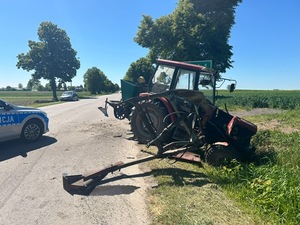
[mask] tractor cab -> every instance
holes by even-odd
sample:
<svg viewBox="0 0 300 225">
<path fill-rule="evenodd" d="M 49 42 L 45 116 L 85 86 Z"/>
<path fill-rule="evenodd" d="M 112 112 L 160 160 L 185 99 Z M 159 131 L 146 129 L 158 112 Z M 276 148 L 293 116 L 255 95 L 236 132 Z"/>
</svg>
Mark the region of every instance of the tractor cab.
<svg viewBox="0 0 300 225">
<path fill-rule="evenodd" d="M 159 93 L 170 90 L 182 89 L 183 90 L 195 90 L 203 92 L 203 93 L 207 99 L 214 103 L 214 92 L 216 72 L 213 70 L 205 67 L 187 63 L 168 60 L 158 59 L 156 69 L 148 85 L 149 89 L 148 90 L 149 93 Z"/>
<path fill-rule="evenodd" d="M 205 98 L 213 105 L 215 105 L 216 95 L 216 89 L 222 86 L 225 81 L 235 81 L 230 86 L 230 91 L 233 91 L 236 86 L 236 81 L 234 80 L 224 78 L 220 78 L 218 71 L 199 65 L 191 64 L 191 63 L 175 61 L 163 59 L 157 59 L 155 71 L 150 78 L 148 83 L 136 83 L 122 79 L 121 82 L 121 89 L 122 99 L 119 101 L 106 101 L 105 107 L 98 107 L 107 116 L 107 105 L 113 106 L 115 117 L 119 119 L 129 118 L 133 107 L 129 100 L 135 97 L 157 94 L 172 90 L 186 90 L 202 92 Z M 222 83 L 217 87 L 217 82 Z"/>
</svg>

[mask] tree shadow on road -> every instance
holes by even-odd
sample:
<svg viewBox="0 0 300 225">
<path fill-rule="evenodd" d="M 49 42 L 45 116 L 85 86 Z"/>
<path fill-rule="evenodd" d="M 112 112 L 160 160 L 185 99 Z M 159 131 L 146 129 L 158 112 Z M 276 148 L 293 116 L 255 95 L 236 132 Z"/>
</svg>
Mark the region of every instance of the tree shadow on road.
<svg viewBox="0 0 300 225">
<path fill-rule="evenodd" d="M 52 144 L 58 141 L 55 138 L 47 136 L 43 136 L 36 142 L 30 143 L 26 143 L 21 140 L 8 141 L 8 142 L 1 143 L 0 152 L 0 162 L 3 161 L 8 160 L 10 159 L 18 156 L 27 157 L 27 153 L 33 151 L 37 150 L 41 148 Z"/>
</svg>

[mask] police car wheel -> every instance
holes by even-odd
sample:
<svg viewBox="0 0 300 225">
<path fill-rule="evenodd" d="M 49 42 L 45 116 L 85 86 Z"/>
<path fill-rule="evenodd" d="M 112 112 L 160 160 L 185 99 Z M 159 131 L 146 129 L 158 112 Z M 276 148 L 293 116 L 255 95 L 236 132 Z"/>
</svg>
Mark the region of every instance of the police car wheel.
<svg viewBox="0 0 300 225">
<path fill-rule="evenodd" d="M 42 133 L 42 126 L 41 122 L 40 122 L 36 120 L 29 120 L 24 126 L 22 130 L 22 132 L 21 136 L 23 140 L 27 142 L 31 142 L 35 141 L 41 137 Z"/>
</svg>

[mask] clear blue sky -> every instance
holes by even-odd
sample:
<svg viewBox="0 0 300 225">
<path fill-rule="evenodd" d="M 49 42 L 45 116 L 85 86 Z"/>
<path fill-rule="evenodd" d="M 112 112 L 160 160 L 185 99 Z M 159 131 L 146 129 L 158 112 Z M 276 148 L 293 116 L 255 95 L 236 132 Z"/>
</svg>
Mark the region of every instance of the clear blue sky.
<svg viewBox="0 0 300 225">
<path fill-rule="evenodd" d="M 65 30 L 70 38 L 72 46 L 77 52 L 81 62 L 81 68 L 77 71 L 77 75 L 73 80 L 73 85 L 83 84 L 83 74 L 90 68 L 94 66 L 103 71 L 107 77 L 115 83 L 119 83 L 127 71 L 131 63 L 142 57 L 146 56 L 148 49 L 142 48 L 133 41 L 143 15 L 149 15 L 156 18 L 172 13 L 177 5 L 178 0 L 166 0 L 162 1 L 154 0 L 89 0 L 85 1 L 79 0 L 0 0 L 1 5 L 0 22 L 1 31 L 0 40 L 0 87 L 12 86 L 16 88 L 20 82 L 25 87 L 32 74 L 16 67 L 18 53 L 28 53 L 28 40 L 38 41 L 37 30 L 41 22 L 49 21 L 55 24 L 60 28 Z M 271 0 L 244 0 L 236 10 L 236 23 L 232 29 L 230 43 L 233 47 L 233 67 L 221 76 L 236 79 L 238 82 L 237 89 L 300 89 L 300 71 L 298 67 L 300 63 L 300 0 L 277 1 Z"/>
</svg>

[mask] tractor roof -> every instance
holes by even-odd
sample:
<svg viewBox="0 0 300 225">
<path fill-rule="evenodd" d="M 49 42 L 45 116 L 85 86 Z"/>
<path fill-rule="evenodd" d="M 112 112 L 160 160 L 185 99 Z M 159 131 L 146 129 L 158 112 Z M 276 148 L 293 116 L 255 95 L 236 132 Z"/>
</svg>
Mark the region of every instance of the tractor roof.
<svg viewBox="0 0 300 225">
<path fill-rule="evenodd" d="M 175 61 L 163 59 L 157 59 L 157 63 L 160 64 L 171 65 L 177 67 L 185 68 L 187 69 L 198 70 L 206 72 L 214 73 L 215 71 L 212 69 L 202 66 L 188 63 L 184 62 Z"/>
</svg>

